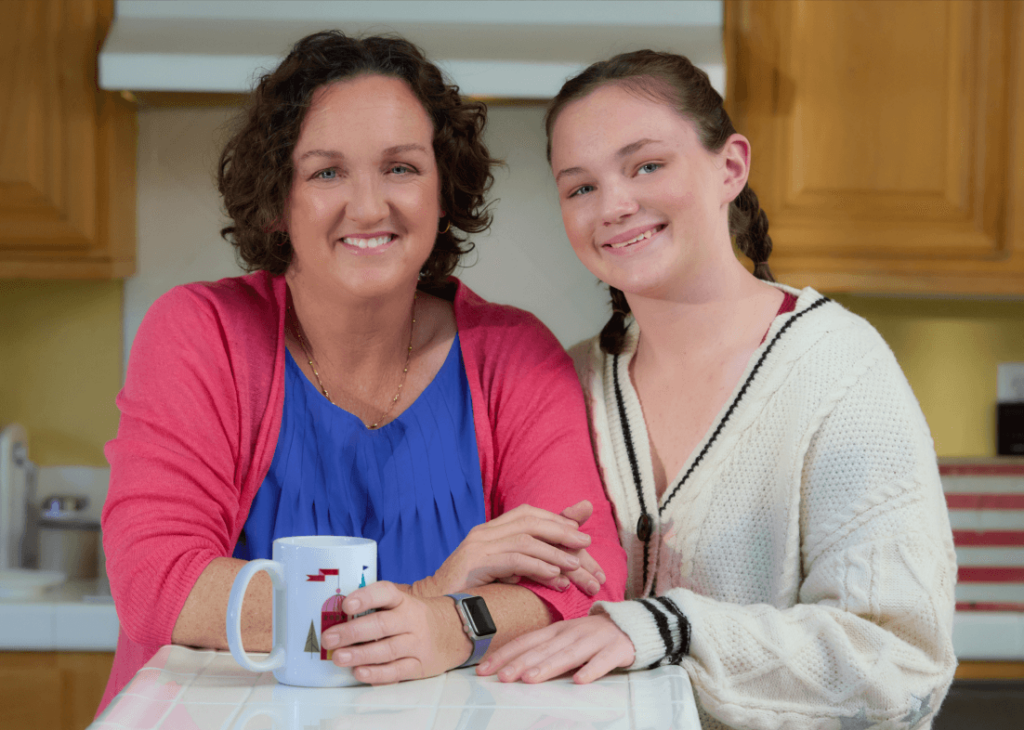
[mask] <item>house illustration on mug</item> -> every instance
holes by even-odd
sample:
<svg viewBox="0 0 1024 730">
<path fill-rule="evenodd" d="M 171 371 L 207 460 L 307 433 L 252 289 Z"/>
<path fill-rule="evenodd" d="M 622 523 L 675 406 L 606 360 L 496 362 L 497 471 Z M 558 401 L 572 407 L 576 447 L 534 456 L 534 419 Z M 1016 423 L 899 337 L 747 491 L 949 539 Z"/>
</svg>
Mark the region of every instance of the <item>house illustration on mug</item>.
<svg viewBox="0 0 1024 730">
<path fill-rule="evenodd" d="M 346 596 L 341 594 L 339 569 L 334 568 L 320 569 L 317 575 L 307 575 L 307 582 L 326 582 L 326 576 L 335 576 L 337 580 L 335 593 L 327 598 L 321 606 L 320 615 L 320 634 L 329 627 L 346 622 L 348 618 L 342 610 L 342 604 Z M 321 660 L 331 660 L 333 650 L 326 650 L 317 643 L 317 635 L 314 628 L 315 618 L 311 623 L 304 650 L 312 654 L 319 651 Z M 365 571 L 370 567 L 363 565 L 361 579 L 359 587 L 366 587 Z"/>
</svg>

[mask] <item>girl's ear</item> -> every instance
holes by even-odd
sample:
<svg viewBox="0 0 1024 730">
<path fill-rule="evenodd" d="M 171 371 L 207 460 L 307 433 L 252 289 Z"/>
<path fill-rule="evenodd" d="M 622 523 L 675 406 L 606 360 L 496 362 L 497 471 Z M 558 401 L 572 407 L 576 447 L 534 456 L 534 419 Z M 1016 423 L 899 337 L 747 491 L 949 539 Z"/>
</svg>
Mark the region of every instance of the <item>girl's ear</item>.
<svg viewBox="0 0 1024 730">
<path fill-rule="evenodd" d="M 723 173 L 723 203 L 727 204 L 736 198 L 745 187 L 749 175 L 751 156 L 749 140 L 741 134 L 735 133 L 728 138 L 719 154 L 723 163 L 721 168 Z"/>
</svg>

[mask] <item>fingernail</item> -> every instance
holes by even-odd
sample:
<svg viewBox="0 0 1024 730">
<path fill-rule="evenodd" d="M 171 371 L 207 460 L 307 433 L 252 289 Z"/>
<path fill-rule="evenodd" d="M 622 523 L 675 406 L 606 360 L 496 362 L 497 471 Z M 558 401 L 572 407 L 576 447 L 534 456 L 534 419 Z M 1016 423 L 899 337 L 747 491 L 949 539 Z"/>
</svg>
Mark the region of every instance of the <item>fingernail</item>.
<svg viewBox="0 0 1024 730">
<path fill-rule="evenodd" d="M 568 588 L 569 584 L 569 580 L 563 577 L 556 580 L 556 589 L 560 591 L 564 591 Z"/>
<path fill-rule="evenodd" d="M 600 587 L 598 583 L 594 581 L 590 581 L 587 585 L 587 593 L 592 596 L 596 594 L 600 589 Z"/>
<path fill-rule="evenodd" d="M 539 674 L 540 670 L 538 668 L 534 668 L 529 670 L 525 673 L 524 678 L 528 680 L 536 678 Z"/>
<path fill-rule="evenodd" d="M 349 599 L 348 604 L 349 611 L 350 615 L 356 613 L 361 608 L 361 603 L 359 599 Z"/>
<path fill-rule="evenodd" d="M 338 637 L 334 635 L 327 635 L 322 638 L 322 643 L 324 648 L 328 649 L 332 649 L 340 644 L 340 641 Z"/>
<path fill-rule="evenodd" d="M 606 575 L 601 571 L 597 571 L 596 576 L 597 580 L 603 585 L 606 581 Z"/>
<path fill-rule="evenodd" d="M 499 679 L 502 681 L 511 681 L 514 676 L 514 671 L 510 668 L 506 668 L 499 672 Z"/>
<path fill-rule="evenodd" d="M 349 652 L 337 652 L 333 655 L 337 662 L 345 663 L 349 662 L 352 658 L 352 654 Z"/>
<path fill-rule="evenodd" d="M 490 660 L 485 660 L 478 665 L 478 672 L 486 672 L 490 667 Z"/>
<path fill-rule="evenodd" d="M 578 568 L 580 564 L 580 560 L 575 556 L 567 556 L 567 562 L 570 567 L 574 569 Z"/>
</svg>

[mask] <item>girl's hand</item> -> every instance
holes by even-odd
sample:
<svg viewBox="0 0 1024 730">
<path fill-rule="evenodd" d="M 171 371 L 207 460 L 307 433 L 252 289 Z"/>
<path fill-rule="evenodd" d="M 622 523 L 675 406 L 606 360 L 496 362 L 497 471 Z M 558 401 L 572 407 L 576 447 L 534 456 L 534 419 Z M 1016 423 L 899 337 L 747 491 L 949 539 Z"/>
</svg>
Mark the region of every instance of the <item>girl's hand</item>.
<svg viewBox="0 0 1024 730">
<path fill-rule="evenodd" d="M 321 635 L 322 647 L 333 651 L 332 660 L 337 666 L 352 667 L 355 679 L 368 684 L 386 684 L 438 675 L 463 663 L 472 654 L 472 643 L 466 635 L 452 598 L 444 597 L 422 599 L 402 590 L 390 581 L 379 581 L 347 595 L 341 609 L 351 617 L 374 608 L 372 613 L 329 628 Z"/>
<path fill-rule="evenodd" d="M 589 595 L 596 595 L 606 578 L 599 565 L 584 549 L 592 542 L 590 536 L 579 531 L 579 527 L 591 516 L 593 506 L 585 500 L 568 508 L 560 515 L 526 505 L 521 505 L 492 520 L 474 527 L 433 576 L 413 584 L 411 594 L 421 597 L 443 596 L 496 582 L 516 583 L 523 577 L 558 590 L 564 590 L 572 583 Z"/>
<path fill-rule="evenodd" d="M 616 668 L 627 668 L 635 661 L 635 650 L 628 636 L 604 613 L 581 618 L 558 622 L 520 637 L 491 653 L 478 667 L 477 674 L 485 677 L 496 673 L 502 682 L 511 682 L 519 679 L 527 683 L 539 683 L 578 668 L 572 677 L 577 684 L 590 683 Z"/>
</svg>

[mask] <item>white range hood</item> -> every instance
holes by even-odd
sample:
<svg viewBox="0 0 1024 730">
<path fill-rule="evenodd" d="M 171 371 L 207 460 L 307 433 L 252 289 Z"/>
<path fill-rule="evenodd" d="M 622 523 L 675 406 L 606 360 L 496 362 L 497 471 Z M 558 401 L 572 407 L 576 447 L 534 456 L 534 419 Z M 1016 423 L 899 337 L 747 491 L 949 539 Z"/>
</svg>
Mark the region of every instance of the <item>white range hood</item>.
<svg viewBox="0 0 1024 730">
<path fill-rule="evenodd" d="M 318 30 L 338 28 L 352 35 L 396 32 L 417 44 L 450 75 L 466 95 L 514 99 L 552 98 L 566 78 L 592 62 L 623 51 L 646 48 L 682 53 L 708 72 L 718 91 L 724 92 L 721 0 L 588 1 L 498 0 L 411 1 L 401 0 L 117 0 L 114 23 L 99 57 L 100 87 L 110 90 L 248 93 L 260 75 L 276 66 L 296 40 Z"/>
</svg>

